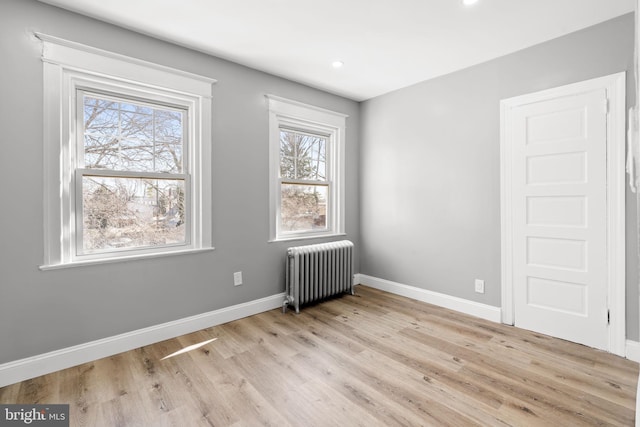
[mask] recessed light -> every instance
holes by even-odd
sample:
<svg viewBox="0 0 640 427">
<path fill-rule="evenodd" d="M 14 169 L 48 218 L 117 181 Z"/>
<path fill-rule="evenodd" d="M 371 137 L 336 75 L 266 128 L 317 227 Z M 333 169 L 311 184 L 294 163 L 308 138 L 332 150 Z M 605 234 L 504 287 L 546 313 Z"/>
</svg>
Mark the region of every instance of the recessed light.
<svg viewBox="0 0 640 427">
<path fill-rule="evenodd" d="M 332 67 L 337 69 L 342 67 L 345 64 L 341 61 L 337 60 L 332 62 Z"/>
<path fill-rule="evenodd" d="M 475 4 L 479 1 L 477 0 L 462 0 L 463 5 L 468 6 L 470 6 Z"/>
</svg>

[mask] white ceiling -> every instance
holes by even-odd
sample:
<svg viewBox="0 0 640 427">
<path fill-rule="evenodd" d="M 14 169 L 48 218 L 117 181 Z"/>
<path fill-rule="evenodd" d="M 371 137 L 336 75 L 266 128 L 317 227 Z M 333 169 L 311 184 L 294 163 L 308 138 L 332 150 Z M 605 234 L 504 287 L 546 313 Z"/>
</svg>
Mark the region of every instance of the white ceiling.
<svg viewBox="0 0 640 427">
<path fill-rule="evenodd" d="M 118 0 L 39 0 L 67 9 L 254 68 L 360 101 L 403 87 L 495 58 L 633 11 L 637 0 L 481 0 L 474 6 L 466 7 L 458 0 Z M 335 70 L 330 64 L 336 60 L 344 61 L 344 67 Z"/>
</svg>

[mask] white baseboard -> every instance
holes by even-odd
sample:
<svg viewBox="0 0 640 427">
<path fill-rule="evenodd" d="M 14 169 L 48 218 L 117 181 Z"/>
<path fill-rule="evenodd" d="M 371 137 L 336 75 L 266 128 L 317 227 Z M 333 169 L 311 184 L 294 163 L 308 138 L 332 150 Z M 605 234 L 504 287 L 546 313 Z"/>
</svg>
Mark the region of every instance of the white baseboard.
<svg viewBox="0 0 640 427">
<path fill-rule="evenodd" d="M 147 345 L 270 310 L 281 307 L 286 294 L 282 293 L 260 299 L 150 327 L 66 348 L 0 365 L 0 387 L 2 387 L 32 378 L 134 349 Z M 502 320 L 500 308 L 467 300 L 357 273 L 354 278 L 354 284 L 361 284 L 392 293 L 450 309 L 498 323 Z M 640 342 L 626 340 L 626 358 L 640 363 Z"/>
<path fill-rule="evenodd" d="M 500 308 L 460 298 L 394 282 L 361 274 L 355 274 L 355 284 L 362 284 L 374 288 L 410 298 L 467 314 L 491 321 L 501 323 L 501 310 Z"/>
<path fill-rule="evenodd" d="M 0 388 L 4 386 L 116 354 L 175 337 L 277 308 L 282 306 L 285 294 L 282 293 L 260 299 L 150 327 L 94 341 L 7 363 L 0 365 Z"/>
<path fill-rule="evenodd" d="M 640 342 L 636 341 L 626 340 L 626 346 L 625 355 L 627 359 L 640 363 Z"/>
<path fill-rule="evenodd" d="M 443 294 L 374 277 L 362 274 L 356 274 L 354 278 L 354 284 L 362 284 L 377 289 L 432 304 L 499 323 L 501 322 L 501 309 L 498 307 L 491 306 Z M 627 359 L 640 363 L 640 342 L 636 341 L 626 340 L 626 346 L 625 355 Z"/>
</svg>

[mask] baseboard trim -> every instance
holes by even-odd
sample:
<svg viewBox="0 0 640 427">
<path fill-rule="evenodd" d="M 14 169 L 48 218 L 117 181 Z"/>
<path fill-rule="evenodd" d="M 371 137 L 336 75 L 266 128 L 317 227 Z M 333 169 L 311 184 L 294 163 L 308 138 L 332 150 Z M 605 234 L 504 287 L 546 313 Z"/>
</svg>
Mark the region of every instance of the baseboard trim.
<svg viewBox="0 0 640 427">
<path fill-rule="evenodd" d="M 0 365 L 0 388 L 5 386 L 95 360 L 189 333 L 281 307 L 286 294 L 282 293 L 260 299 L 189 317 L 82 344 L 11 362 Z"/>
<path fill-rule="evenodd" d="M 640 363 L 640 342 L 636 341 L 626 340 L 626 344 L 625 355 L 627 359 Z"/>
<path fill-rule="evenodd" d="M 399 283 L 362 274 L 355 274 L 355 283 L 361 284 L 392 293 L 435 305 L 498 323 L 501 323 L 501 309 L 496 307 L 452 296 L 431 291 L 420 288 Z"/>
<path fill-rule="evenodd" d="M 86 343 L 7 363 L 0 365 L 0 388 L 5 386 L 95 360 L 189 333 L 281 307 L 285 294 L 281 293 L 260 299 L 189 317 Z M 355 274 L 354 284 L 362 284 L 377 289 L 439 306 L 498 323 L 502 322 L 500 308 L 463 299 L 399 283 L 362 274 Z M 626 340 L 626 359 L 640 363 L 640 342 Z"/>
</svg>

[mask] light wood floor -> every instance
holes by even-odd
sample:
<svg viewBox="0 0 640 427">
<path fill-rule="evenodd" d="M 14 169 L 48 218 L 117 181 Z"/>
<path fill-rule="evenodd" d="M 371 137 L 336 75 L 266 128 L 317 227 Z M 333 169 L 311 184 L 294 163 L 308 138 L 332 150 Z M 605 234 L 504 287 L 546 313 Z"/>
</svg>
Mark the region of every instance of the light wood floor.
<svg viewBox="0 0 640 427">
<path fill-rule="evenodd" d="M 408 426 L 431 425 L 532 426 L 633 425 L 638 367 L 634 362 L 572 343 L 485 321 L 358 285 L 355 296 L 345 296 L 303 309 L 299 315 L 275 310 L 61 371 L 0 389 L 0 403 L 70 403 L 71 426 L 259 426 Z M 213 342 L 187 353 L 160 360 L 179 349 L 214 338 Z"/>
</svg>

